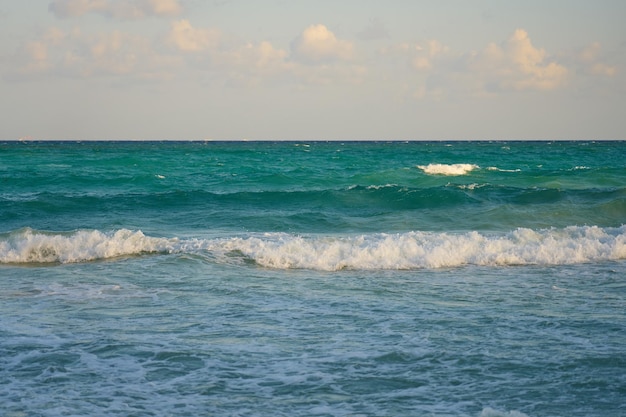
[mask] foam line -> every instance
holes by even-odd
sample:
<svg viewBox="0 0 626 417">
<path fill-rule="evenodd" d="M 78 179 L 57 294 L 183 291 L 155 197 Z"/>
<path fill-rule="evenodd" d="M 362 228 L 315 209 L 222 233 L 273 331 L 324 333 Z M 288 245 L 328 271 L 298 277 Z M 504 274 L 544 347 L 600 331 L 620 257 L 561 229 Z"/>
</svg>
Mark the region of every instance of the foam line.
<svg viewBox="0 0 626 417">
<path fill-rule="evenodd" d="M 626 226 L 615 228 L 604 228 L 593 226 L 572 226 L 562 229 L 550 229 L 534 230 L 522 228 L 503 234 L 486 234 L 475 231 L 463 233 L 450 233 L 417 231 L 393 234 L 386 233 L 339 236 L 301 236 L 282 233 L 255 234 L 244 237 L 228 237 L 216 239 L 182 239 L 145 236 L 142 232 L 123 229 L 111 232 L 84 230 L 68 233 L 50 233 L 24 229 L 0 236 L 0 263 L 22 264 L 73 263 L 147 254 L 172 253 L 208 254 L 214 262 L 227 263 L 243 258 L 264 267 L 283 269 L 297 268 L 330 271 L 345 269 L 375 270 L 459 267 L 466 265 L 496 266 L 515 265 L 557 265 L 626 259 Z"/>
</svg>

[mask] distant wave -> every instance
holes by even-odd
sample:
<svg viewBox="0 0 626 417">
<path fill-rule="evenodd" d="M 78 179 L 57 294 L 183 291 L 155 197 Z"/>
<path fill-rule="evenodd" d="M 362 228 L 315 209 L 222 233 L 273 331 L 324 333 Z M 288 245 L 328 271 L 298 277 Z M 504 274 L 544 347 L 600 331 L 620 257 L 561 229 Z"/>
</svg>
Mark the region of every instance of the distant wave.
<svg viewBox="0 0 626 417">
<path fill-rule="evenodd" d="M 416 166 L 427 174 L 431 175 L 435 175 L 458 176 L 465 175 L 475 169 L 479 168 L 479 166 L 472 164 L 467 164 L 464 163 L 460 164 L 438 164 L 420 165 Z"/>
<path fill-rule="evenodd" d="M 493 166 L 486 168 L 491 171 L 504 172 L 512 173 L 515 172 L 521 172 L 521 169 L 503 169 Z"/>
<path fill-rule="evenodd" d="M 193 253 L 207 256 L 210 261 L 219 263 L 252 262 L 263 267 L 282 269 L 307 269 L 333 271 L 345 269 L 368 270 L 384 270 L 459 267 L 467 265 L 495 266 L 514 265 L 556 265 L 626 259 L 626 226 L 615 228 L 604 228 L 593 226 L 572 226 L 562 229 L 548 229 L 534 230 L 522 228 L 503 234 L 485 234 L 474 231 L 459 234 L 417 231 L 393 234 L 380 233 L 376 234 L 333 236 L 301 236 L 282 233 L 270 233 L 240 237 L 229 237 L 217 239 L 186 239 L 150 237 L 141 232 L 124 229 L 107 233 L 96 230 L 83 230 L 70 233 L 51 233 L 22 229 L 0 236 L 0 264 L 52 264 L 95 261 L 120 257 L 164 253 Z"/>
</svg>

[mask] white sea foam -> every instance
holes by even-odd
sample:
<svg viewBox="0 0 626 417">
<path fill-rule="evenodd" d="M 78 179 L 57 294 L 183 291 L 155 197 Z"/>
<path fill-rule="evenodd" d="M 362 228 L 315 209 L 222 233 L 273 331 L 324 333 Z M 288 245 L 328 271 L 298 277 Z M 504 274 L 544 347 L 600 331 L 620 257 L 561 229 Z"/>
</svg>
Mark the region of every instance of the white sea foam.
<svg viewBox="0 0 626 417">
<path fill-rule="evenodd" d="M 132 231 L 124 229 L 109 233 L 93 230 L 82 230 L 70 233 L 59 234 L 34 231 L 30 229 L 22 229 L 0 239 L 0 263 L 64 263 L 81 262 L 125 256 L 137 255 L 143 253 L 151 253 L 172 251 L 178 239 L 170 239 L 150 237 L 145 236 L 141 231 Z"/>
<path fill-rule="evenodd" d="M 479 165 L 470 164 L 438 164 L 420 165 L 416 166 L 427 174 L 432 175 L 437 175 L 458 176 L 467 174 L 475 169 L 479 168 Z"/>
<path fill-rule="evenodd" d="M 370 185 L 366 187 L 369 190 L 378 190 L 388 188 L 393 188 L 398 187 L 398 184 L 386 184 L 384 185 Z"/>
<path fill-rule="evenodd" d="M 282 269 L 301 268 L 331 271 L 345 269 L 410 269 L 456 267 L 467 265 L 499 266 L 504 265 L 535 265 L 571 264 L 597 261 L 626 259 L 626 225 L 616 229 L 605 229 L 597 227 L 571 227 L 564 229 L 551 229 L 536 231 L 529 229 L 519 229 L 504 235 L 489 235 L 473 232 L 458 234 L 427 232 L 412 232 L 397 234 L 378 234 L 347 237 L 306 237 L 283 234 L 268 235 L 261 237 L 238 238 L 221 241 L 209 249 L 216 251 L 235 251 L 243 254 L 262 266 Z"/>
<path fill-rule="evenodd" d="M 491 171 L 504 172 L 514 173 L 515 172 L 521 172 L 521 169 L 504 169 L 493 166 L 486 168 Z"/>
<path fill-rule="evenodd" d="M 170 239 L 145 236 L 141 231 L 121 230 L 109 233 L 97 231 L 80 231 L 69 234 L 52 234 L 32 231 L 28 229 L 13 233 L 0 239 L 0 263 L 60 263 L 83 262 L 132 255 L 164 253 L 185 253 L 206 254 L 217 263 L 230 263 L 248 259 L 263 267 L 282 269 L 307 269 L 333 271 L 344 269 L 377 270 L 458 267 L 466 265 L 498 266 L 509 265 L 556 265 L 626 259 L 626 225 L 618 228 L 582 227 L 573 226 L 563 229 L 534 230 L 521 228 L 506 234 L 485 234 L 473 231 L 459 234 L 417 231 L 393 234 L 382 233 L 353 236 L 302 236 L 280 233 L 213 239 Z"/>
<path fill-rule="evenodd" d="M 469 184 L 462 184 L 458 185 L 449 183 L 445 186 L 450 187 L 455 187 L 464 190 L 473 190 L 487 186 L 489 184 L 479 184 L 475 183 Z"/>
</svg>

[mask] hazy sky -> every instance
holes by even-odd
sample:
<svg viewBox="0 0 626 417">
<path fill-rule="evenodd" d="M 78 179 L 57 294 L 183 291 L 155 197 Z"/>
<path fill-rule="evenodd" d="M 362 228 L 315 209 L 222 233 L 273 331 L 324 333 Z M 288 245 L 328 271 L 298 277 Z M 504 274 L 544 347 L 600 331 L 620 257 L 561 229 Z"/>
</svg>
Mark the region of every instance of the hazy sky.
<svg viewBox="0 0 626 417">
<path fill-rule="evenodd" d="M 626 0 L 611 0 L 241 0 L 0 0 L 0 139 L 31 137 L 38 139 L 429 139 L 626 139 Z"/>
</svg>

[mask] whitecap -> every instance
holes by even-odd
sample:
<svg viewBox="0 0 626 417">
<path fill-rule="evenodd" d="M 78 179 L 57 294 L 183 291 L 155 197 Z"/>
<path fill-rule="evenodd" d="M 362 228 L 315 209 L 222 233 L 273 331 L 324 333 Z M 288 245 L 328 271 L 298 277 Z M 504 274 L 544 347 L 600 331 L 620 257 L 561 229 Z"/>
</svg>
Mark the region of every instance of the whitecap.
<svg viewBox="0 0 626 417">
<path fill-rule="evenodd" d="M 469 184 L 459 184 L 461 185 L 448 184 L 445 186 L 450 187 L 456 187 L 463 190 L 473 190 L 487 186 L 489 184 L 484 184 L 473 183 Z"/>
<path fill-rule="evenodd" d="M 626 225 L 619 228 L 580 227 L 575 226 L 562 229 L 548 229 L 536 230 L 521 228 L 505 234 L 485 234 L 474 231 L 458 234 L 439 232 L 427 232 L 417 231 L 394 234 L 385 233 L 342 237 L 297 236 L 281 233 L 213 241 L 206 244 L 205 249 L 224 259 L 230 254 L 239 254 L 261 266 L 280 269 L 307 269 L 333 271 L 345 269 L 374 270 L 414 269 L 460 267 L 468 265 L 489 266 L 530 265 L 556 265 L 626 259 Z"/>
<path fill-rule="evenodd" d="M 399 187 L 398 184 L 386 184 L 384 185 L 370 185 L 366 187 L 369 190 L 378 190 L 388 188 L 394 188 Z"/>
<path fill-rule="evenodd" d="M 253 264 L 263 267 L 281 269 L 306 269 L 328 271 L 349 270 L 403 270 L 460 267 L 466 266 L 559 265 L 621 260 L 626 259 L 626 225 L 618 228 L 603 228 L 595 226 L 573 226 L 562 229 L 532 229 L 522 228 L 506 233 L 483 233 L 476 231 L 460 233 L 417 231 L 398 233 L 381 233 L 357 235 L 313 235 L 305 236 L 282 233 L 270 233 L 208 239 L 147 237 L 140 231 L 120 230 L 107 233 L 95 230 L 87 230 L 68 233 L 45 233 L 27 229 L 0 236 L 0 263 L 27 264 L 72 263 L 148 254 L 197 254 L 205 256 L 208 261 L 225 264 Z"/>
<path fill-rule="evenodd" d="M 491 167 L 486 168 L 491 171 L 506 172 L 510 173 L 521 172 L 521 169 L 504 169 L 493 166 Z"/>
<path fill-rule="evenodd" d="M 432 164 L 426 165 L 427 166 L 421 165 L 416 166 L 426 174 L 433 175 L 437 175 L 458 176 L 467 174 L 475 169 L 479 168 L 478 165 L 462 163 L 460 164 Z"/>
<path fill-rule="evenodd" d="M 107 233 L 96 230 L 82 230 L 66 233 L 56 233 L 36 231 L 27 227 L 12 233 L 0 239 L 0 263 L 13 263 L 17 264 L 32 263 L 69 263 L 82 262 L 148 253 L 164 252 L 171 251 L 178 240 L 152 237 L 145 236 L 141 231 L 134 231 L 123 229 Z"/>
</svg>

